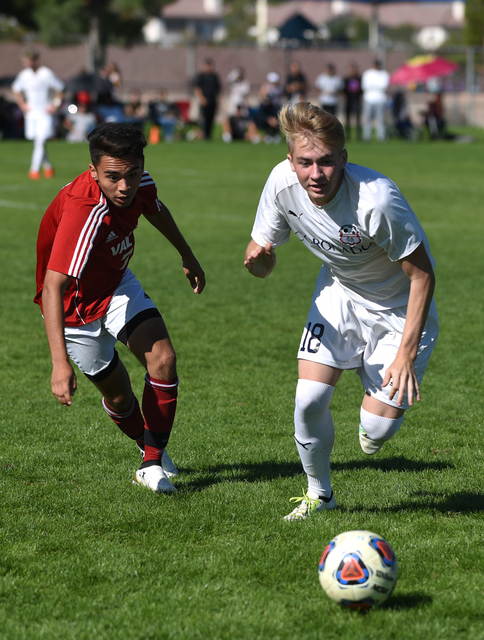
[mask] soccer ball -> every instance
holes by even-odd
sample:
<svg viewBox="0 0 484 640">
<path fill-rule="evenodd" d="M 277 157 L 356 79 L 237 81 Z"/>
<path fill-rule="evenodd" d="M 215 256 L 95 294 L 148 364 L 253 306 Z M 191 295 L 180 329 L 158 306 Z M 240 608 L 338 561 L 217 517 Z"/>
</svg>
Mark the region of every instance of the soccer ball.
<svg viewBox="0 0 484 640">
<path fill-rule="evenodd" d="M 356 530 L 342 533 L 333 538 L 326 547 L 319 563 L 319 580 L 326 594 L 333 600 L 351 609 L 368 609 L 375 605 L 383 603 L 391 594 L 395 586 L 398 576 L 398 563 L 392 547 L 380 536 L 372 532 L 364 530 Z"/>
</svg>

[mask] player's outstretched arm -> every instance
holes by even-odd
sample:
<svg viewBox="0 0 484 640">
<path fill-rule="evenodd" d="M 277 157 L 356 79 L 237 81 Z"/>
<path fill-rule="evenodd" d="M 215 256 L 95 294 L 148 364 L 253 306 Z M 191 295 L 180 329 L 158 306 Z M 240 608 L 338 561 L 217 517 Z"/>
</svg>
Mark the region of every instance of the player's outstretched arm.
<svg viewBox="0 0 484 640">
<path fill-rule="evenodd" d="M 205 273 L 182 234 L 178 228 L 169 210 L 160 201 L 160 210 L 154 215 L 147 215 L 146 218 L 177 250 L 182 258 L 183 270 L 192 287 L 194 293 L 200 294 L 205 287 L 206 281 Z"/>
<path fill-rule="evenodd" d="M 64 333 L 64 317 L 63 298 L 64 292 L 71 279 L 69 276 L 47 269 L 44 280 L 42 296 L 42 305 L 45 327 L 49 344 L 53 366 L 51 381 L 52 393 L 64 407 L 72 404 L 72 398 L 77 387 L 77 380 L 73 369 L 70 363 L 65 344 Z"/>
<path fill-rule="evenodd" d="M 246 250 L 245 256 L 244 265 L 251 274 L 257 277 L 264 278 L 268 276 L 274 269 L 277 261 L 275 252 L 270 242 L 269 242 L 264 246 L 259 245 L 252 239 Z"/>
<path fill-rule="evenodd" d="M 426 322 L 435 286 L 435 277 L 430 259 L 422 243 L 414 252 L 400 262 L 404 271 L 411 281 L 406 320 L 401 343 L 395 359 L 386 372 L 382 387 L 387 386 L 392 380 L 392 388 L 389 396 L 391 400 L 399 391 L 397 405 L 401 406 L 406 392 L 409 405 L 413 406 L 413 398 L 420 402 L 420 392 L 414 366 L 422 333 Z"/>
</svg>

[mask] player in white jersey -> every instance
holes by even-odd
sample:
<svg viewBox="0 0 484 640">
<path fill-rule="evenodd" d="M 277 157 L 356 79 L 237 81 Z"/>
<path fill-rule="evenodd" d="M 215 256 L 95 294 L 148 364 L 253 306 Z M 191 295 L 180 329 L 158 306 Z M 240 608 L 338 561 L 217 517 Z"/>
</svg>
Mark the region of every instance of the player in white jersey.
<svg viewBox="0 0 484 640">
<path fill-rule="evenodd" d="M 61 80 L 46 66 L 40 65 L 39 54 L 33 50 L 25 53 L 22 60 L 25 68 L 18 74 L 12 85 L 12 90 L 16 101 L 24 116 L 26 138 L 33 141 L 34 146 L 29 173 L 30 179 L 39 180 L 41 167 L 46 178 L 53 178 L 53 169 L 48 157 L 46 149 L 46 141 L 54 135 L 54 115 L 61 105 L 64 86 Z"/>
<path fill-rule="evenodd" d="M 285 106 L 280 115 L 280 125 L 288 144 L 288 158 L 274 168 L 263 190 L 244 263 L 249 272 L 258 277 L 267 277 L 276 265 L 275 247 L 287 242 L 292 230 L 308 249 L 323 260 L 306 326 L 299 347 L 299 372 L 294 415 L 296 445 L 309 483 L 305 496 L 293 500 L 302 502 L 285 519 L 290 520 L 304 519 L 313 513 L 337 507 L 330 480 L 330 456 L 336 435 L 329 407 L 335 386 L 343 370 L 356 369 L 365 390 L 361 408 L 359 435 L 361 447 L 366 454 L 373 455 L 397 432 L 403 422 L 405 410 L 421 399 L 419 387 L 438 335 L 438 319 L 433 296 L 434 284 L 433 261 L 426 236 L 414 213 L 395 184 L 380 173 L 358 165 L 348 164 L 343 127 L 336 117 L 309 103 Z"/>
</svg>

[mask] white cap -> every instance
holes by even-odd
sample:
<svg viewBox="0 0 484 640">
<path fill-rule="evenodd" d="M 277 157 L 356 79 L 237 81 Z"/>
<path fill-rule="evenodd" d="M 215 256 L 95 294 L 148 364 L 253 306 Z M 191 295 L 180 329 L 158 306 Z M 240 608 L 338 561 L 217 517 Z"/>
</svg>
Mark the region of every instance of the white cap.
<svg viewBox="0 0 484 640">
<path fill-rule="evenodd" d="M 276 83 L 280 81 L 279 80 L 280 78 L 278 73 L 274 72 L 271 72 L 267 74 L 267 78 L 268 82 L 272 83 Z"/>
</svg>

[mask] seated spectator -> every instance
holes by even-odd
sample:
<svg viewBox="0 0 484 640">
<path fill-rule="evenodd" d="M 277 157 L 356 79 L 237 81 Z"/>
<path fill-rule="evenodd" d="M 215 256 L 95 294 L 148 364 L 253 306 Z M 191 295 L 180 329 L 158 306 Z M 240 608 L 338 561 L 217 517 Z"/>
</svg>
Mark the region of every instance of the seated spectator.
<svg viewBox="0 0 484 640">
<path fill-rule="evenodd" d="M 259 106 L 254 115 L 254 121 L 258 129 L 265 133 L 264 141 L 267 143 L 274 142 L 280 142 L 278 116 L 282 101 L 284 90 L 279 81 L 279 74 L 272 72 L 267 75 L 267 82 L 261 86 L 259 94 L 260 102 Z"/>
<path fill-rule="evenodd" d="M 441 92 L 435 94 L 431 100 L 427 104 L 427 110 L 423 112 L 424 124 L 428 129 L 430 137 L 433 140 L 441 139 L 450 140 L 454 139 L 456 137 L 447 131 L 447 125 L 444 113 L 442 94 Z"/>
<path fill-rule="evenodd" d="M 270 100 L 271 104 L 279 111 L 282 105 L 284 93 L 284 88 L 281 84 L 279 74 L 275 72 L 271 72 L 267 74 L 267 82 L 262 85 L 259 91 L 259 97 L 261 101 Z"/>
<path fill-rule="evenodd" d="M 126 117 L 123 104 L 115 101 L 111 94 L 104 96 L 104 101 L 96 106 L 96 112 L 100 121 L 103 122 L 116 122 L 121 123 L 126 122 Z"/>
<path fill-rule="evenodd" d="M 236 110 L 235 114 L 230 116 L 223 121 L 222 126 L 222 139 L 229 144 L 233 140 L 248 140 L 255 144 L 259 142 L 260 138 L 257 127 L 253 120 L 250 119 L 248 110 L 239 105 Z"/>
<path fill-rule="evenodd" d="M 241 67 L 237 67 L 227 74 L 228 98 L 227 110 L 228 116 L 232 116 L 236 114 L 238 108 L 241 107 L 243 111 L 249 108 L 247 100 L 250 93 L 250 83 L 245 76 L 245 70 Z"/>
<path fill-rule="evenodd" d="M 149 118 L 154 125 L 161 128 L 163 132 L 163 139 L 167 142 L 173 141 L 175 137 L 175 130 L 180 117 L 180 113 L 178 107 L 167 99 L 167 93 L 165 89 L 161 88 L 157 94 L 157 98 L 149 103 L 148 107 L 149 113 Z"/>
<path fill-rule="evenodd" d="M 142 101 L 140 92 L 136 89 L 132 89 L 129 94 L 128 101 L 124 104 L 125 121 L 136 125 L 142 127 L 147 117 L 148 113 L 147 107 Z"/>
<path fill-rule="evenodd" d="M 88 92 L 80 91 L 76 97 L 77 104 L 70 105 L 64 118 L 62 124 L 67 131 L 66 140 L 71 143 L 77 143 L 86 142 L 88 134 L 94 129 L 97 123 L 96 117 L 91 110 L 91 100 Z"/>
<path fill-rule="evenodd" d="M 107 62 L 100 70 L 100 76 L 108 80 L 111 85 L 112 89 L 112 94 L 115 99 L 120 99 L 122 90 L 122 82 L 121 73 L 119 69 L 116 64 L 112 62 Z"/>
<path fill-rule="evenodd" d="M 405 95 L 403 91 L 397 91 L 393 97 L 391 105 L 391 111 L 393 124 L 397 137 L 411 140 L 413 132 L 413 126 L 409 116 Z"/>
</svg>

